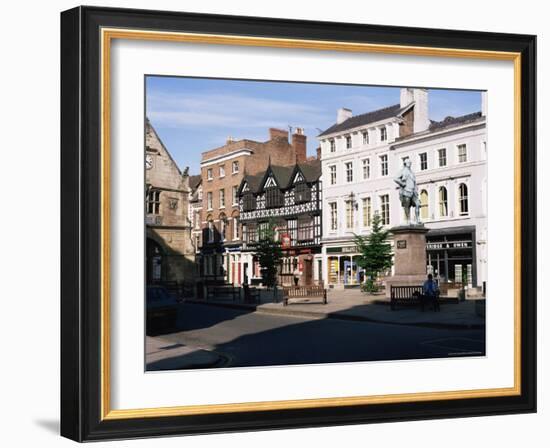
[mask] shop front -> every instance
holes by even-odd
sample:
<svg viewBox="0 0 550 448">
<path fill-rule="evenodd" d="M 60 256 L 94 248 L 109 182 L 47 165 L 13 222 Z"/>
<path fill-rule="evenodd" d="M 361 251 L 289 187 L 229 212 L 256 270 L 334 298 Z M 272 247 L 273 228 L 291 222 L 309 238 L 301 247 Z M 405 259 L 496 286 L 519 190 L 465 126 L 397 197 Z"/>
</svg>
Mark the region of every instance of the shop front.
<svg viewBox="0 0 550 448">
<path fill-rule="evenodd" d="M 426 244 L 428 269 L 441 284 L 453 284 L 460 285 L 464 284 L 469 287 L 474 287 L 478 286 L 477 274 L 476 249 L 476 231 L 475 226 L 465 226 L 455 228 L 433 229 L 426 234 Z"/>
<path fill-rule="evenodd" d="M 333 287 L 337 285 L 346 286 L 360 285 L 364 280 L 364 270 L 358 266 L 359 254 L 355 245 L 348 246 L 327 247 L 325 257 L 327 269 L 327 284 Z"/>
</svg>

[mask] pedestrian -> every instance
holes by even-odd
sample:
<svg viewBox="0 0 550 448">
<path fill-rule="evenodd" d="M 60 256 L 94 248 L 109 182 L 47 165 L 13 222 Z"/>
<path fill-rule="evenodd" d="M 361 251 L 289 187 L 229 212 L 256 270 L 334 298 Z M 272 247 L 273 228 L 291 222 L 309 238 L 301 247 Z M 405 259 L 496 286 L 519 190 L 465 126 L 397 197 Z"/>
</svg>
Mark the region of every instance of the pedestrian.
<svg viewBox="0 0 550 448">
<path fill-rule="evenodd" d="M 295 287 L 297 287 L 299 282 L 299 279 L 301 274 L 298 268 L 299 267 L 296 267 L 293 272 L 293 276 L 294 282 Z"/>
<path fill-rule="evenodd" d="M 433 307 L 434 311 L 439 311 L 439 305 L 438 301 L 439 289 L 437 283 L 433 279 L 433 275 L 430 273 L 427 278 L 423 285 L 422 311 L 424 311 L 425 302 L 428 301 L 433 303 Z"/>
</svg>

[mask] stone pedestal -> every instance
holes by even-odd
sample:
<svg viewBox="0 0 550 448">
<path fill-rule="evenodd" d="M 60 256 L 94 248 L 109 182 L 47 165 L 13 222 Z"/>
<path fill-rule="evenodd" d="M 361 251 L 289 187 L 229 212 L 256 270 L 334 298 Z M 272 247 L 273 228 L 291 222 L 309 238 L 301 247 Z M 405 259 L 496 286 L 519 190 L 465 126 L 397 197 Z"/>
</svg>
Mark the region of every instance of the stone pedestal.
<svg viewBox="0 0 550 448">
<path fill-rule="evenodd" d="M 389 231 L 393 234 L 394 246 L 394 274 L 386 280 L 386 297 L 390 297 L 391 286 L 413 286 L 422 285 L 426 278 L 426 240 L 425 236 L 429 229 L 422 225 L 396 226 Z"/>
</svg>

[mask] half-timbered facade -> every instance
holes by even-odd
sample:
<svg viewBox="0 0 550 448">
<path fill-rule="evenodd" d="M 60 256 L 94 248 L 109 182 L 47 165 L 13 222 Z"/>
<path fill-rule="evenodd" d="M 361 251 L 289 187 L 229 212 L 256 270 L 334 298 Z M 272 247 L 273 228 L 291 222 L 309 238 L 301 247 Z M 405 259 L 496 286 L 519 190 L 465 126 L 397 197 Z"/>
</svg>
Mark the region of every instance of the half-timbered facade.
<svg viewBox="0 0 550 448">
<path fill-rule="evenodd" d="M 280 273 L 279 284 L 293 284 L 295 280 L 300 284 L 310 284 L 321 280 L 321 265 L 315 266 L 315 254 L 321 254 L 322 216 L 321 164 L 319 160 L 311 160 L 291 166 L 278 166 L 270 164 L 264 173 L 245 176 L 239 188 L 239 196 L 240 218 L 242 226 L 242 251 L 244 258 L 246 281 L 251 283 L 261 282 L 260 267 L 254 253 L 255 248 L 264 231 L 272 225 L 275 227 L 276 237 L 281 243 L 284 255 Z"/>
</svg>

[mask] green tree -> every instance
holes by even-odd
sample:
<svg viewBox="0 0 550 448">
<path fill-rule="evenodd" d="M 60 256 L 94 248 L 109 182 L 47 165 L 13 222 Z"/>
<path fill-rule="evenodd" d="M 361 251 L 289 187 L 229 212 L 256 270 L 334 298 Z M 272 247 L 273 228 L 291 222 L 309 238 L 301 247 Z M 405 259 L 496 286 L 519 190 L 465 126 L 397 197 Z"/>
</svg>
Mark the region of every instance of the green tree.
<svg viewBox="0 0 550 448">
<path fill-rule="evenodd" d="M 276 294 L 277 277 L 278 267 L 280 266 L 282 258 L 282 251 L 281 244 L 276 238 L 275 223 L 270 220 L 266 227 L 259 229 L 259 240 L 256 249 L 256 255 L 258 258 L 261 269 L 263 283 L 268 287 L 274 287 L 274 294 Z"/>
<path fill-rule="evenodd" d="M 355 235 L 354 240 L 360 254 L 356 263 L 365 270 L 366 278 L 366 282 L 364 288 L 367 292 L 374 292 L 378 289 L 375 284 L 375 280 L 380 273 L 390 269 L 393 263 L 393 255 L 389 241 L 389 231 L 383 228 L 379 213 L 375 212 L 372 222 L 371 231 L 368 236 Z"/>
</svg>

